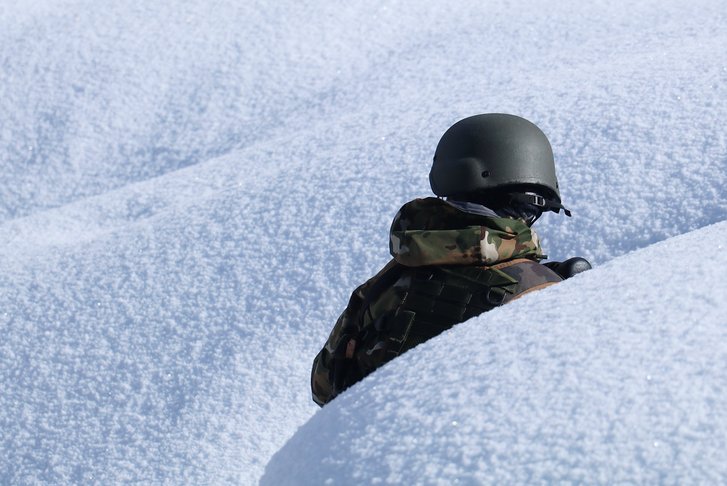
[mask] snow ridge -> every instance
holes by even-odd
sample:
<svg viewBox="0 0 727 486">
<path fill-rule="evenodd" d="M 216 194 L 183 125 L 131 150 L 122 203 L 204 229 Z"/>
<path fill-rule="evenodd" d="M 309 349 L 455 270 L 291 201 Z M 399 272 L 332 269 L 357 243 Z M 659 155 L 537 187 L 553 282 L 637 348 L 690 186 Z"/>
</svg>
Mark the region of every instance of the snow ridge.
<svg viewBox="0 0 727 486">
<path fill-rule="evenodd" d="M 726 366 L 727 306 L 714 289 L 724 289 L 722 270 L 727 264 L 724 248 L 726 221 L 612 260 L 608 264 L 470 320 L 394 360 L 316 413 L 271 460 L 260 484 L 518 484 L 580 482 L 617 483 L 720 484 L 727 480 L 727 470 L 721 453 L 727 445 Z M 687 257 L 705 242 L 715 242 L 715 252 L 708 260 Z"/>
<path fill-rule="evenodd" d="M 572 220 L 548 215 L 537 225 L 550 258 L 583 255 L 605 269 L 591 278 L 605 307 L 623 299 L 622 291 L 598 282 L 613 258 L 727 219 L 727 141 L 722 122 L 727 116 L 727 37 L 723 4 L 713 0 L 613 5 L 609 2 L 499 5 L 470 1 L 438 6 L 413 1 L 320 6 L 320 2 L 125 2 L 113 5 L 85 0 L 37 0 L 0 6 L 0 316 L 0 483 L 257 483 L 274 453 L 312 416 L 314 423 L 336 414 L 335 407 L 317 414 L 308 386 L 310 364 L 351 291 L 388 261 L 387 233 L 392 216 L 405 201 L 430 194 L 427 176 L 436 141 L 454 121 L 479 112 L 510 112 L 535 121 L 552 140 L 565 204 L 575 212 Z M 713 276 L 697 257 L 713 254 L 721 229 L 681 250 L 678 260 Z M 437 360 L 459 330 L 427 345 Z M 665 276 L 661 283 L 665 300 L 684 287 Z M 268 474 L 282 474 L 284 459 L 292 444 L 272 462 Z M 542 363 L 544 370 L 570 363 L 565 353 Z M 456 460 L 448 467 L 478 475 L 479 468 Z M 685 318 L 699 321 L 699 313 L 684 303 Z M 392 461 L 386 477 L 399 475 Z M 566 283 L 556 291 L 570 296 Z M 407 456 L 390 458 L 407 465 Z"/>
</svg>

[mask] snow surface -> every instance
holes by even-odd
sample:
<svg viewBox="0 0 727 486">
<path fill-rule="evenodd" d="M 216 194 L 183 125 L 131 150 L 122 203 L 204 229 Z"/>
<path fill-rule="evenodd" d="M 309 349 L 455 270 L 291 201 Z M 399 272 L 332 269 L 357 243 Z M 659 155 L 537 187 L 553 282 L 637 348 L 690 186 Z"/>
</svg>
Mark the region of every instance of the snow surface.
<svg viewBox="0 0 727 486">
<path fill-rule="evenodd" d="M 409 199 L 429 194 L 427 175 L 436 140 L 458 118 L 482 112 L 511 112 L 535 121 L 549 136 L 556 156 L 564 201 L 575 218 L 547 217 L 537 224 L 547 252 L 556 259 L 580 253 L 599 265 L 639 248 L 727 219 L 727 51 L 726 11 L 720 1 L 613 3 L 470 2 L 440 3 L 371 1 L 362 4 L 279 1 L 92 2 L 88 0 L 38 0 L 0 4 L 0 345 L 0 483 L 257 483 L 272 455 L 294 437 L 268 469 L 270 475 L 295 471 L 294 444 L 306 441 L 315 423 L 331 437 L 343 432 L 320 420 L 338 420 L 338 403 L 319 412 L 310 399 L 309 367 L 352 289 L 387 261 L 387 229 L 397 208 Z M 658 306 L 678 291 L 684 312 L 698 317 L 696 289 L 685 289 L 679 280 L 658 281 L 665 297 L 640 314 L 645 328 L 661 329 Z M 615 265 L 583 277 L 610 309 L 622 301 L 625 280 L 613 281 Z M 592 466 L 602 467 L 604 481 L 622 474 L 649 480 L 648 459 L 624 471 L 614 461 L 634 450 L 629 442 Z M 700 257 L 716 263 L 718 242 L 701 240 L 674 260 L 701 268 Z M 524 301 L 554 310 L 564 298 L 581 299 L 569 282 Z M 436 369 L 451 363 L 456 329 L 412 356 L 448 356 Z M 574 347 L 538 357 L 543 370 L 567 369 L 578 355 Z M 481 471 L 470 453 L 448 462 L 449 477 Z M 684 373 L 694 371 L 696 337 L 685 350 L 684 369 L 673 368 L 687 390 L 696 390 Z M 397 457 L 393 442 L 385 444 L 395 480 L 396 465 L 418 460 L 406 446 Z M 637 376 L 640 370 L 613 371 L 593 361 L 587 367 L 596 377 Z M 616 322 L 607 337 L 640 335 L 628 322 Z M 722 305 L 725 285 L 717 281 L 702 297 Z M 622 265 L 643 267 L 650 258 L 651 247 Z M 694 434 L 692 453 L 718 436 Z M 487 372 L 465 363 L 458 372 L 475 377 Z M 538 422 L 511 417 L 512 425 L 529 430 Z M 555 471 L 579 471 L 562 455 Z M 614 409 L 630 407 L 625 395 L 614 394 Z M 503 464 L 515 479 L 529 470 Z M 725 431 L 723 411 L 714 420 L 715 431 Z M 721 395 L 698 388 L 694 400 Z M 705 387 L 725 365 L 705 373 Z M 396 423 L 396 413 L 379 415 L 383 423 Z M 555 317 L 554 328 L 563 331 L 568 321 Z M 400 364 L 372 376 L 381 381 Z M 593 434 L 574 426 L 571 432 L 593 439 Z M 664 342 L 664 354 L 681 349 Z M 335 464 L 320 474 L 338 475 Z M 499 370 L 514 358 L 503 354 Z M 519 333 L 502 336 L 502 347 Z M 721 330 L 707 321 L 705 333 Z M 438 396 L 422 391 L 422 402 Z M 424 410 L 436 420 L 437 408 Z"/>
<path fill-rule="evenodd" d="M 587 273 L 456 326 L 435 341 L 425 343 L 390 363 L 328 405 L 303 426 L 269 464 L 261 484 L 525 484 L 562 483 L 723 484 L 727 481 L 727 345 L 727 303 L 724 298 L 724 270 L 727 266 L 727 222 L 723 222 L 627 255 Z M 681 258 L 708 243 L 715 243 L 711 258 Z"/>
</svg>

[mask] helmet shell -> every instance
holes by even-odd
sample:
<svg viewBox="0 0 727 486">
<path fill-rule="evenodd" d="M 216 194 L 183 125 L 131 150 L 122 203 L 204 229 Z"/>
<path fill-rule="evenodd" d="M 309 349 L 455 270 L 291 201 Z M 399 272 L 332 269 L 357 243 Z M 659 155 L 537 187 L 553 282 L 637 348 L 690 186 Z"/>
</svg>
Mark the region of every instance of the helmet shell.
<svg viewBox="0 0 727 486">
<path fill-rule="evenodd" d="M 485 193 L 491 190 L 506 190 L 512 186 L 525 187 L 543 196 L 561 202 L 552 149 L 547 137 L 535 124 L 523 118 L 508 114 L 491 113 L 472 116 L 457 122 L 444 133 L 437 146 L 432 167 L 429 175 L 431 188 L 436 195 L 443 197 Z"/>
</svg>

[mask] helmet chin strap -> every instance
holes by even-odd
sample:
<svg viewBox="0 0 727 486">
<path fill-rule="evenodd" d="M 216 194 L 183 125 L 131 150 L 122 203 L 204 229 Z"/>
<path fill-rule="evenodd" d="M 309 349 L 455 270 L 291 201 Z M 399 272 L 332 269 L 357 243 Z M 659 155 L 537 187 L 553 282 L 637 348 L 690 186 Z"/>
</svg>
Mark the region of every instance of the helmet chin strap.
<svg viewBox="0 0 727 486">
<path fill-rule="evenodd" d="M 511 193 L 509 196 L 511 201 L 515 201 L 523 203 L 531 204 L 542 209 L 542 211 L 552 211 L 558 213 L 562 209 L 567 217 L 571 217 L 571 211 L 567 209 L 560 203 L 554 200 L 544 198 L 544 197 L 534 193 Z"/>
</svg>

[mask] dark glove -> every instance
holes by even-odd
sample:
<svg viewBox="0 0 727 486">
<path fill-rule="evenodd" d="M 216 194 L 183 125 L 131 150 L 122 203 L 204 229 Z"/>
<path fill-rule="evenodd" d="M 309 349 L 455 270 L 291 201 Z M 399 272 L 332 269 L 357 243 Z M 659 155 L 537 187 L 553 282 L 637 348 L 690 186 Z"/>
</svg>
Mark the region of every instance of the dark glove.
<svg viewBox="0 0 727 486">
<path fill-rule="evenodd" d="M 550 262 L 543 264 L 555 272 L 564 279 L 567 279 L 575 275 L 591 269 L 592 267 L 590 263 L 585 259 L 581 257 L 574 257 L 562 262 Z"/>
</svg>

